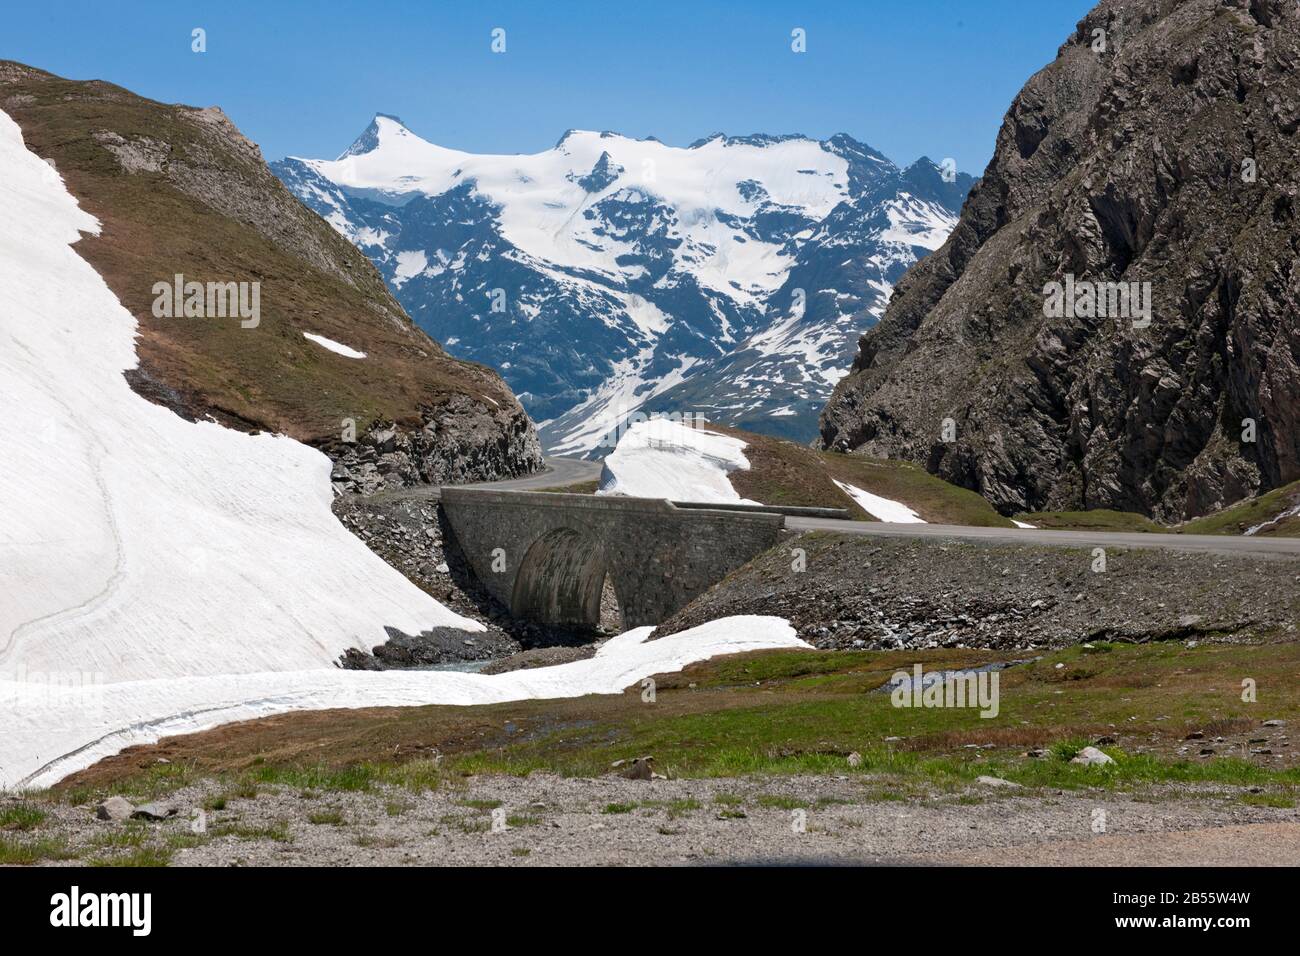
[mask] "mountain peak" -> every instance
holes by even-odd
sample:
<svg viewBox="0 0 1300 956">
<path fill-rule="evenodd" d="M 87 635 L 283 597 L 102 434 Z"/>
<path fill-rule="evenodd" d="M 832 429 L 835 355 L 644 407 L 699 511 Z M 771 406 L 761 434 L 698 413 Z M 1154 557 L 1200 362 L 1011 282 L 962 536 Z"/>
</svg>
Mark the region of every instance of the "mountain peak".
<svg viewBox="0 0 1300 956">
<path fill-rule="evenodd" d="M 367 127 L 357 138 L 338 158 L 340 160 L 349 156 L 358 156 L 372 151 L 379 146 L 381 134 L 385 126 L 393 124 L 404 133 L 412 135 L 401 119 L 394 115 L 377 112 Z"/>
</svg>

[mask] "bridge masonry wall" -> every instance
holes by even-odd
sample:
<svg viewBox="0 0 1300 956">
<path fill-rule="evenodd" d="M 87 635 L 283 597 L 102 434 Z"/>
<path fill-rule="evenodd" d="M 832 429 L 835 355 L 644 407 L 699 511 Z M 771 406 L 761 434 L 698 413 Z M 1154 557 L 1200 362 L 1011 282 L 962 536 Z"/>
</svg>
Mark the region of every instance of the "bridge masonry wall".
<svg viewBox="0 0 1300 956">
<path fill-rule="evenodd" d="M 474 571 L 492 594 L 518 616 L 532 617 L 552 623 L 596 623 L 599 611 L 599 590 L 606 573 L 610 574 L 627 627 L 659 624 L 732 571 L 778 542 L 785 521 L 781 515 L 677 507 L 665 500 L 544 493 L 507 492 L 450 488 L 442 490 L 442 504 L 449 522 Z"/>
</svg>

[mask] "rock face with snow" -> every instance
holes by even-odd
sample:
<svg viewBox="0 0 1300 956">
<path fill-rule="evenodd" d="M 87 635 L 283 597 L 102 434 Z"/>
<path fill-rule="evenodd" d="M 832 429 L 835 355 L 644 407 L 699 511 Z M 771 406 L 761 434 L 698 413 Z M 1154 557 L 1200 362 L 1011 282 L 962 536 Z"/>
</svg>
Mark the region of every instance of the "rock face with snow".
<svg viewBox="0 0 1300 956">
<path fill-rule="evenodd" d="M 394 117 L 381 115 L 337 161 L 288 158 L 271 167 L 296 194 L 371 258 L 413 318 L 453 353 L 498 368 L 537 421 L 545 444 L 556 453 L 608 452 L 610 431 L 633 411 L 699 412 L 714 420 L 808 441 L 815 433 L 815 416 L 846 366 L 858 335 L 881 315 L 893 285 L 911 264 L 944 241 L 970 184 L 969 176 L 944 174 L 927 159 L 902 170 L 873 149 L 841 134 L 821 143 L 801 136 L 710 137 L 683 149 L 607 133 L 570 131 L 551 149 L 534 155 L 475 155 L 444 148 L 421 139 Z"/>
<path fill-rule="evenodd" d="M 1028 82 L 1004 118 L 993 159 L 945 247 L 916 266 L 899 285 L 882 322 L 864 336 L 851 375 L 839 384 L 820 421 L 823 446 L 921 462 L 933 473 L 981 493 L 1006 515 L 1021 510 L 1107 508 L 1142 512 L 1167 521 L 1195 516 L 1300 477 L 1300 234 L 1299 221 L 1300 11 L 1288 0 L 1107 0 L 1082 19 L 1053 62 Z M 1118 283 L 1132 283 L 1150 305 L 1149 320 L 1118 299 Z M 1071 302 L 1052 302 L 1052 282 L 1074 291 Z"/>
<path fill-rule="evenodd" d="M 100 235 L 84 237 L 77 246 L 139 323 L 138 365 L 126 372 L 136 392 L 190 420 L 212 419 L 239 430 L 281 433 L 325 450 L 334 461 L 335 485 L 348 491 L 447 479 L 489 479 L 528 473 L 540 466 L 540 447 L 531 422 L 500 377 L 488 369 L 453 358 L 411 322 L 368 260 L 294 198 L 263 162 L 259 150 L 218 110 L 160 104 L 103 82 L 72 82 L 19 64 L 0 61 L 0 105 L 20 126 L 30 149 L 53 164 L 81 204 L 105 225 Z M 201 298 L 203 316 L 182 314 L 182 296 L 158 296 L 177 283 L 198 283 L 207 290 L 237 287 L 250 316 L 214 315 Z"/>
</svg>

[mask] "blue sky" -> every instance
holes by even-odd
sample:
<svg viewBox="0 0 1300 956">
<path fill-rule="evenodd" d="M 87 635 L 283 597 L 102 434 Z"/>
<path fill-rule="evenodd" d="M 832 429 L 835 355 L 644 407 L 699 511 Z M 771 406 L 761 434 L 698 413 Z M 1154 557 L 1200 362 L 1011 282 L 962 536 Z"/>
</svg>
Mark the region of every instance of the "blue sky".
<svg viewBox="0 0 1300 956">
<path fill-rule="evenodd" d="M 1001 117 L 1026 78 L 1047 63 L 1094 0 L 863 0 L 821 3 L 538 0 L 522 3 L 379 0 L 369 3 L 223 0 L 219 2 L 48 1 L 8 5 L 0 31 L 0 58 L 15 59 L 76 79 L 101 78 L 162 101 L 221 106 L 272 160 L 288 155 L 332 158 L 344 149 L 377 111 L 399 115 L 420 136 L 443 145 L 478 152 L 533 152 L 550 147 L 567 128 L 609 130 L 683 145 L 717 130 L 731 134 L 801 132 L 818 138 L 844 131 L 905 164 L 923 155 L 956 158 L 960 168 L 978 175 L 990 159 Z M 207 53 L 190 52 L 193 27 L 207 30 Z M 791 52 L 791 29 L 806 30 L 807 53 Z M 491 52 L 491 31 L 506 30 L 506 53 Z"/>
</svg>

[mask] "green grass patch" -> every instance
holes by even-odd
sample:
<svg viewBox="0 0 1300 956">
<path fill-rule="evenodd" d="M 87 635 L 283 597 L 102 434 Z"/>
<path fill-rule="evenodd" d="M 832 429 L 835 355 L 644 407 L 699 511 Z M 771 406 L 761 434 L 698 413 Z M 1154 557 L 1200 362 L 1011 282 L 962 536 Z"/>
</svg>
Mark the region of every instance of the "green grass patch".
<svg viewBox="0 0 1300 956">
<path fill-rule="evenodd" d="M 789 810 L 810 808 L 812 805 L 811 801 L 786 795 L 770 794 L 760 794 L 755 798 L 755 802 L 758 806 L 770 809 L 780 809 Z"/>
<path fill-rule="evenodd" d="M 211 836 L 215 838 L 230 836 L 240 840 L 255 841 L 267 840 L 285 843 L 292 842 L 292 837 L 287 820 L 279 820 L 270 824 L 262 825 L 253 825 L 234 822 L 218 824 L 210 829 Z"/>
<path fill-rule="evenodd" d="M 377 768 L 369 764 L 356 764 L 339 768 L 329 768 L 323 765 L 308 767 L 262 764 L 249 772 L 249 776 L 258 783 L 329 792 L 358 792 L 370 790 L 382 775 Z"/>
<path fill-rule="evenodd" d="M 127 854 L 97 857 L 90 860 L 89 865 L 95 867 L 141 867 L 152 868 L 169 866 L 173 856 L 172 848 L 149 845 L 140 847 Z"/>
<path fill-rule="evenodd" d="M 308 822 L 313 825 L 345 826 L 347 822 L 343 814 L 335 810 L 323 810 L 313 812 L 308 814 Z"/>
<path fill-rule="evenodd" d="M 488 811 L 502 807 L 502 801 L 494 799 L 462 798 L 454 801 L 457 805 L 478 810 Z"/>
<path fill-rule="evenodd" d="M 1012 522 L 997 512 L 987 500 L 974 491 L 954 485 L 928 472 L 922 467 L 911 462 L 873 458 L 832 452 L 819 452 L 820 457 L 828 472 L 834 479 L 880 496 L 904 503 L 929 523 L 992 527 L 1013 527 Z M 858 517 L 864 516 L 855 504 L 852 509 Z"/>
<path fill-rule="evenodd" d="M 139 823 L 127 823 L 119 827 L 95 835 L 91 842 L 95 847 L 107 849 L 132 849 L 142 847 L 151 835 L 151 831 L 147 825 Z"/>
<path fill-rule="evenodd" d="M 360 834 L 354 838 L 355 845 L 364 848 L 382 848 L 391 849 L 402 845 L 402 841 L 398 838 L 389 836 L 378 836 L 371 834 Z"/>
<path fill-rule="evenodd" d="M 702 809 L 702 804 L 697 800 L 693 798 L 681 798 L 670 801 L 665 809 L 669 819 L 676 819 L 689 813 Z"/>
<path fill-rule="evenodd" d="M 53 837 L 46 837 L 37 839 L 0 836 L 0 865 L 31 865 L 45 861 L 74 859 L 76 855 L 68 846 L 65 840 Z"/>
<path fill-rule="evenodd" d="M 1204 645 L 1191 649 L 1176 641 L 1149 645 L 1112 644 L 1065 649 L 1000 673 L 1001 707 L 997 719 L 982 719 L 975 708 L 894 708 L 888 694 L 873 693 L 906 658 L 898 652 L 815 653 L 795 652 L 719 660 L 691 670 L 679 680 L 697 683 L 691 701 L 705 694 L 725 697 L 726 705 L 695 711 L 630 708 L 626 718 L 597 723 L 578 734 L 549 734 L 532 741 L 448 760 L 475 773 L 544 770 L 578 776 L 602 776 L 612 761 L 636 753 L 655 753 L 660 765 L 683 777 L 724 777 L 760 773 L 887 774 L 960 789 L 984 773 L 1032 786 L 1127 786 L 1163 780 L 1250 784 L 1298 777 L 1295 770 L 1275 770 L 1223 757 L 1192 762 L 1146 755 L 1129 756 L 1105 747 L 1118 764 L 1099 768 L 1069 764 L 1070 759 L 1110 727 L 1163 731 L 1180 743 L 1187 730 L 1261 719 L 1256 706 L 1240 700 L 1240 674 L 1250 674 L 1271 689 L 1270 716 L 1297 713 L 1300 693 L 1291 675 L 1300 663 L 1300 647 L 1291 643 L 1265 646 Z M 979 659 L 979 651 L 925 654 L 932 669 L 947 661 Z M 1049 760 L 1034 760 L 1023 755 L 1032 748 L 1051 748 Z M 864 758 L 858 768 L 849 767 L 846 755 L 855 750 Z M 810 689 L 804 678 L 814 670 L 822 683 Z M 893 735 L 904 739 L 891 747 L 883 741 Z M 664 690 L 661 705 L 674 692 Z"/>
<path fill-rule="evenodd" d="M 562 486 L 557 486 L 538 489 L 536 490 L 543 493 L 584 494 L 588 495 L 595 494 L 599 487 L 599 479 L 595 479 Z"/>
<path fill-rule="evenodd" d="M 1293 795 L 1282 793 L 1246 793 L 1241 796 L 1241 802 L 1248 805 L 1288 809 L 1293 809 L 1297 805 Z"/>
<path fill-rule="evenodd" d="M 458 817 L 449 821 L 449 825 L 456 827 L 463 833 L 468 834 L 475 834 L 486 833 L 490 831 L 491 825 L 489 821 L 481 818 L 463 817 Z"/>
<path fill-rule="evenodd" d="M 188 832 L 170 833 L 166 838 L 165 845 L 172 850 L 191 849 L 205 845 L 208 841 L 207 835 Z"/>
<path fill-rule="evenodd" d="M 929 671 L 1005 660 L 1009 654 L 969 649 L 874 652 L 779 651 L 722 658 L 661 677 L 657 706 L 647 709 L 635 692 L 569 701 L 532 701 L 478 708 L 411 708 L 383 716 L 383 740 L 375 752 L 394 752 L 399 745 L 439 746 L 445 755 L 437 767 L 421 762 L 406 772 L 417 788 L 446 782 L 462 787 L 465 775 L 546 773 L 603 778 L 615 761 L 653 753 L 661 771 L 680 778 L 721 778 L 751 775 L 827 774 L 862 779 L 861 802 L 903 799 L 937 791 L 958 798 L 984 773 L 1036 788 L 1141 790 L 1150 784 L 1179 782 L 1253 786 L 1289 793 L 1300 783 L 1300 771 L 1237 756 L 1237 740 L 1207 758 L 1178 756 L 1188 733 L 1239 738 L 1273 716 L 1300 722 L 1300 643 L 1254 644 L 1164 641 L 1145 644 L 1107 643 L 1048 652 L 1039 660 L 1001 670 L 998 717 L 984 720 L 976 708 L 895 708 L 889 694 L 877 692 L 893 672 L 920 661 Z M 313 766 L 256 764 L 257 778 L 327 793 L 332 789 L 362 789 L 404 779 L 401 763 L 329 766 L 328 745 L 313 748 Z M 374 739 L 373 716 L 341 711 L 324 740 L 342 742 L 349 762 L 356 758 L 356 738 Z M 1074 766 L 1069 759 L 1106 734 L 1122 741 L 1102 747 L 1117 763 L 1102 767 Z M 499 728 L 505 719 L 526 723 L 531 732 L 503 740 L 465 731 L 465 727 Z M 471 812 L 497 809 L 501 801 L 465 797 L 457 802 Z M 249 772 L 247 759 L 233 748 L 224 753 L 234 775 Z M 1256 681 L 1260 704 L 1241 700 L 1243 675 Z M 724 790 L 711 801 L 719 808 L 742 806 L 744 800 Z M 1026 751 L 1048 751 L 1044 759 L 1028 757 Z M 853 751 L 862 757 L 855 767 L 847 761 Z"/>
<path fill-rule="evenodd" d="M 44 823 L 48 816 L 45 811 L 34 805 L 26 803 L 20 803 L 0 809 L 0 830 L 9 831 L 26 831 L 34 829 Z"/>
<path fill-rule="evenodd" d="M 1016 515 L 1016 520 L 1047 530 L 1076 530 L 1120 532 L 1168 533 L 1170 529 L 1160 525 L 1141 514 L 1103 509 L 1081 511 L 1031 512 Z"/>
<path fill-rule="evenodd" d="M 436 790 L 446 782 L 438 761 L 423 758 L 392 766 L 386 766 L 377 770 L 377 776 L 383 783 L 416 792 Z"/>
<path fill-rule="evenodd" d="M 930 523 L 1001 527 L 1012 527 L 1012 523 L 994 510 L 987 500 L 975 492 L 952 484 L 909 462 L 811 449 L 791 441 L 711 423 L 706 428 L 744 440 L 750 469 L 732 472 L 728 478 L 740 496 L 772 505 L 808 506 L 845 509 L 851 517 L 860 520 L 877 520 L 862 509 L 836 482 L 848 484 L 880 496 L 905 503 Z"/>
</svg>

